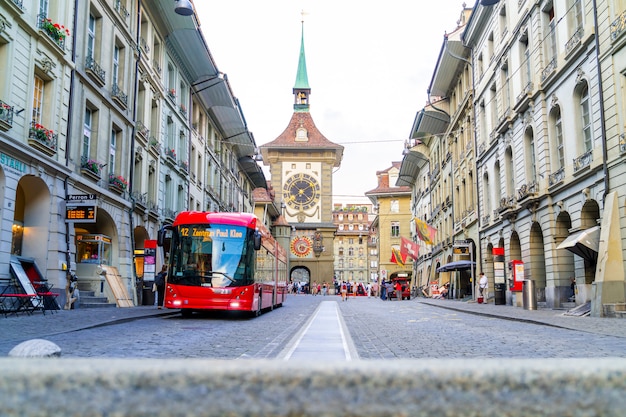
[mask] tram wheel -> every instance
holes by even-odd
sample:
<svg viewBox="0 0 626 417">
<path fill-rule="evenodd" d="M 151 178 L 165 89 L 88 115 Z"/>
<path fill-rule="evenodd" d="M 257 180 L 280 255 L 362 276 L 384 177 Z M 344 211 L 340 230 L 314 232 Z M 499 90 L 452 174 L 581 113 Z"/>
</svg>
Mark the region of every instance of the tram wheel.
<svg viewBox="0 0 626 417">
<path fill-rule="evenodd" d="M 181 309 L 181 314 L 183 318 L 190 318 L 192 316 L 193 312 L 193 310 L 191 309 Z"/>
</svg>

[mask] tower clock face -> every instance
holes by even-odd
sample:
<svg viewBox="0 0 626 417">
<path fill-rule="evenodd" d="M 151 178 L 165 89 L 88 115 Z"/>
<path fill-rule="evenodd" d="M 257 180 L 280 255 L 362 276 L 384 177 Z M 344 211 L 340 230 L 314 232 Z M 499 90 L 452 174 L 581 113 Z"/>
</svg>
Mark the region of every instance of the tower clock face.
<svg viewBox="0 0 626 417">
<path fill-rule="evenodd" d="M 283 187 L 283 197 L 286 204 L 292 208 L 304 211 L 311 209 L 317 204 L 320 198 L 320 188 L 319 184 L 315 178 L 308 174 L 303 173 L 299 173 L 288 178 Z"/>
</svg>

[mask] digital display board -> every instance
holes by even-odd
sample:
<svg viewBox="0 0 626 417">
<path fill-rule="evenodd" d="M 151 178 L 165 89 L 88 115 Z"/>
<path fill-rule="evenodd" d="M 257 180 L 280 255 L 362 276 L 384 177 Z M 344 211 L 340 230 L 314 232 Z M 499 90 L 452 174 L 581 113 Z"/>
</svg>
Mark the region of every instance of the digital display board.
<svg viewBox="0 0 626 417">
<path fill-rule="evenodd" d="M 71 222 L 81 222 L 90 223 L 96 221 L 96 205 L 66 205 L 66 221 Z"/>
</svg>

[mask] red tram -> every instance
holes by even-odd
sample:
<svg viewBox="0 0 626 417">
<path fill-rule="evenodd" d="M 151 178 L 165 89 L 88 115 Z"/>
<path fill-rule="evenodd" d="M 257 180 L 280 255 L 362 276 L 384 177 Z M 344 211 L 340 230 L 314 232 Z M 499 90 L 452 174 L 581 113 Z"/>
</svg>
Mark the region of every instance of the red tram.
<svg viewBox="0 0 626 417">
<path fill-rule="evenodd" d="M 208 310 L 226 310 L 249 311 L 258 316 L 261 312 L 282 306 L 287 292 L 287 253 L 255 215 L 247 213 L 180 212 L 172 225 L 165 226 L 159 233 L 158 241 L 160 246 L 170 244 L 170 258 L 164 300 L 164 308 L 181 309 L 182 315 L 189 315 L 195 311 Z"/>
</svg>

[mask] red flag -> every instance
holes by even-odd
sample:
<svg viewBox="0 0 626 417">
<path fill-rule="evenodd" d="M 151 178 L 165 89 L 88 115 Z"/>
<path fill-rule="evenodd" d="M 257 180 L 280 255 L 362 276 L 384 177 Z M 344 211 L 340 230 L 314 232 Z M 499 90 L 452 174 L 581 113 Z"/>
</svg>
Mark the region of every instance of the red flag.
<svg viewBox="0 0 626 417">
<path fill-rule="evenodd" d="M 392 253 L 390 261 L 396 263 L 397 265 L 404 266 L 406 258 L 402 256 L 402 255 L 398 249 L 393 248 L 391 249 Z"/>
<path fill-rule="evenodd" d="M 417 260 L 418 256 L 419 246 L 418 244 L 406 238 L 401 237 L 401 247 L 400 252 L 404 259 L 408 256 L 412 258 L 413 260 Z"/>
<path fill-rule="evenodd" d="M 417 218 L 415 218 L 416 230 L 417 234 L 424 243 L 429 244 L 434 244 L 434 240 L 437 229 L 428 224 L 424 221 Z"/>
</svg>

